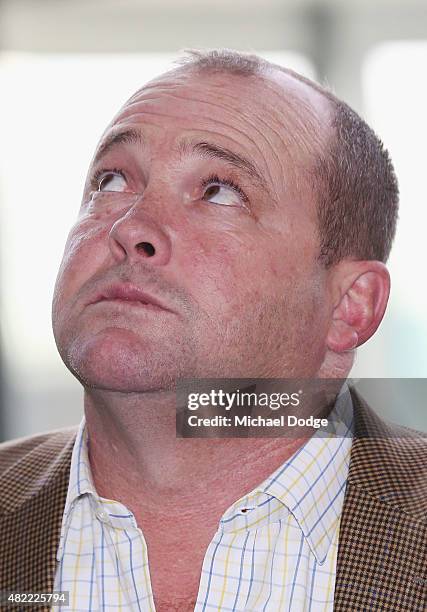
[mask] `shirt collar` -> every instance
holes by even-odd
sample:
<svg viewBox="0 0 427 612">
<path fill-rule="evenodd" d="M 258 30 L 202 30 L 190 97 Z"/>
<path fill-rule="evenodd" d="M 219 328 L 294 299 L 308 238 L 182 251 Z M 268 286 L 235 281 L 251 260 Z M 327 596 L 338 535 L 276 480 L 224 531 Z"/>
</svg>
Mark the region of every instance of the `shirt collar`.
<svg viewBox="0 0 427 612">
<path fill-rule="evenodd" d="M 86 493 L 92 494 L 97 498 L 99 497 L 96 491 L 92 476 L 89 459 L 89 445 L 85 417 L 83 416 L 78 430 L 71 460 L 70 479 L 69 486 L 70 500 L 70 505 L 78 497 Z"/>
<path fill-rule="evenodd" d="M 283 513 L 276 512 L 274 517 L 269 517 L 271 522 L 279 520 L 283 514 L 291 512 L 299 525 L 316 560 L 321 564 L 325 561 L 341 515 L 348 472 L 353 432 L 353 406 L 348 386 L 346 382 L 341 389 L 333 409 L 327 418 L 332 426 L 332 432 L 327 435 L 319 429 L 288 459 L 270 476 L 250 493 L 233 504 L 222 517 L 220 524 L 229 531 L 238 530 L 243 517 L 247 525 L 248 515 L 240 514 L 243 507 L 251 506 L 255 509 L 264 505 L 272 499 L 278 500 L 283 506 Z M 71 509 L 80 496 L 87 494 L 99 502 L 100 498 L 94 486 L 88 455 L 88 438 L 84 415 L 79 426 L 72 454 L 69 483 L 63 518 L 60 542 L 57 559 L 62 557 L 64 536 Z"/>
<path fill-rule="evenodd" d="M 99 496 L 96 491 L 93 481 L 90 466 L 88 454 L 88 444 L 85 417 L 83 416 L 78 428 L 71 458 L 70 473 L 67 493 L 62 522 L 61 532 L 57 555 L 57 560 L 60 561 L 63 553 L 64 540 L 71 511 L 78 498 L 85 494 L 89 494 L 99 501 Z"/>
<path fill-rule="evenodd" d="M 251 525 L 259 527 L 261 522 L 260 516 L 266 516 L 266 505 L 275 500 L 281 503 L 274 510 L 274 516 L 268 514 L 265 523 L 275 522 L 292 513 L 317 561 L 321 564 L 325 561 L 340 519 L 348 473 L 353 433 L 353 406 L 348 386 L 345 382 L 341 389 L 333 409 L 328 417 L 329 425 L 327 433 L 319 429 L 288 459 L 271 475 L 250 493 L 231 506 L 221 520 L 226 531 L 240 530 L 244 524 L 250 530 Z M 242 510 L 246 513 L 242 517 Z"/>
</svg>

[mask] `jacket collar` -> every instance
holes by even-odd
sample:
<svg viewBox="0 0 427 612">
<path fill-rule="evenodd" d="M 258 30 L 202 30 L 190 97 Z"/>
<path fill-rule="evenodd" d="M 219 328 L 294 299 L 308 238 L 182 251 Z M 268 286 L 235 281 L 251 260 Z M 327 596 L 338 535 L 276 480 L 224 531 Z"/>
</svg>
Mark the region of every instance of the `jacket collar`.
<svg viewBox="0 0 427 612">
<path fill-rule="evenodd" d="M 355 433 L 349 467 L 348 482 L 364 491 L 377 500 L 388 504 L 395 509 L 423 522 L 427 522 L 427 434 L 383 421 L 368 405 L 355 389 L 350 386 L 354 409 Z M 408 487 L 408 473 L 414 473 L 418 475 L 419 486 Z"/>
<path fill-rule="evenodd" d="M 425 594 L 427 553 L 424 541 L 427 519 L 427 435 L 401 427 L 387 425 L 369 407 L 356 391 L 352 389 L 355 423 L 355 435 L 350 460 L 349 472 L 340 526 L 334 598 L 334 612 L 346 612 L 350 610 L 425 610 L 426 592 Z"/>
</svg>

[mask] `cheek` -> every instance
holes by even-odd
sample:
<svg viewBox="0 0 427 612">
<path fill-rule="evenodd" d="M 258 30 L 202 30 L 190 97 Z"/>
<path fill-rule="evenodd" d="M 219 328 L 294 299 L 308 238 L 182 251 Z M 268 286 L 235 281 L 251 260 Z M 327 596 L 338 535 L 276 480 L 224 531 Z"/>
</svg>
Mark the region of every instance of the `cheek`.
<svg viewBox="0 0 427 612">
<path fill-rule="evenodd" d="M 79 222 L 71 229 L 67 240 L 63 257 L 58 274 L 57 287 L 60 288 L 62 293 L 68 295 L 72 294 L 82 285 L 85 280 L 91 276 L 94 270 L 98 269 L 101 262 L 105 260 L 106 246 L 106 227 L 93 227 L 92 223 L 87 221 Z"/>
<path fill-rule="evenodd" d="M 185 281 L 188 289 L 198 301 L 202 301 L 206 310 L 225 313 L 227 309 L 244 306 L 249 299 L 260 299 L 267 289 L 271 292 L 276 286 L 280 273 L 279 258 L 268 249 L 272 246 L 268 244 L 253 231 L 237 231 L 231 227 L 220 231 L 203 231 L 193 232 L 191 237 L 186 239 L 176 259 L 178 267 L 185 272 Z"/>
<path fill-rule="evenodd" d="M 188 243 L 184 254 L 183 269 L 188 270 L 189 289 L 197 299 L 202 299 L 204 309 L 214 316 L 219 316 L 224 322 L 235 317 L 237 312 L 244 313 L 261 307 L 283 309 L 282 315 L 289 318 L 289 323 L 301 321 L 299 326 L 313 325 L 319 297 L 319 271 L 316 259 L 316 244 L 309 231 L 305 232 L 290 226 L 280 231 L 274 228 L 256 227 L 223 229 L 219 231 L 201 232 L 194 234 L 192 244 Z"/>
</svg>

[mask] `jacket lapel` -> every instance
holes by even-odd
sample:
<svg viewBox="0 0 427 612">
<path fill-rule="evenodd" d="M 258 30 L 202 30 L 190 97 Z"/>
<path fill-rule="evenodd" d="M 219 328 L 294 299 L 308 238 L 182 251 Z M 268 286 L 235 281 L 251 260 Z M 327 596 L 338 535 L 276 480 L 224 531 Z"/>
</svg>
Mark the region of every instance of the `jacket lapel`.
<svg viewBox="0 0 427 612">
<path fill-rule="evenodd" d="M 395 610 L 413 612 L 426 610 L 427 562 L 427 512 L 425 464 L 426 442 L 401 428 L 393 429 L 376 416 L 358 394 L 351 389 L 355 415 L 355 434 L 351 455 L 348 479 L 340 527 L 334 605 L 334 610 L 341 612 L 352 610 Z M 418 455 L 417 448 L 424 451 Z M 416 470 L 417 456 L 419 465 Z"/>
<path fill-rule="evenodd" d="M 1 564 L 0 569 L 0 590 L 23 592 L 52 592 L 56 565 L 56 555 L 59 542 L 62 519 L 67 493 L 72 450 L 76 433 L 68 431 L 58 438 L 55 444 L 40 445 L 40 460 L 31 468 L 30 462 L 18 461 L 4 476 L 6 482 L 15 482 L 14 490 L 7 498 L 0 517 Z M 36 609 L 50 610 L 49 606 L 44 605 Z M 41 470 L 44 461 L 50 469 Z M 19 473 L 20 479 L 15 479 Z"/>
</svg>

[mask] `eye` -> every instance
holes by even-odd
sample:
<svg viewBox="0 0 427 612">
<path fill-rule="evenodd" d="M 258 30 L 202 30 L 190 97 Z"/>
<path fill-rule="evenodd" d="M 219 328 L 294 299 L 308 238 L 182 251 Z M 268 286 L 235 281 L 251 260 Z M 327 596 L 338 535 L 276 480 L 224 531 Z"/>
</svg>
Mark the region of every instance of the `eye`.
<svg viewBox="0 0 427 612">
<path fill-rule="evenodd" d="M 118 171 L 103 171 L 100 175 L 96 177 L 97 190 L 101 192 L 121 192 L 125 191 L 127 186 L 126 181 L 122 173 Z"/>
<path fill-rule="evenodd" d="M 242 206 L 247 200 L 247 198 L 239 186 L 231 181 L 220 179 L 216 176 L 212 176 L 204 181 L 203 184 L 204 190 L 202 199 L 217 204 L 227 206 Z"/>
</svg>

